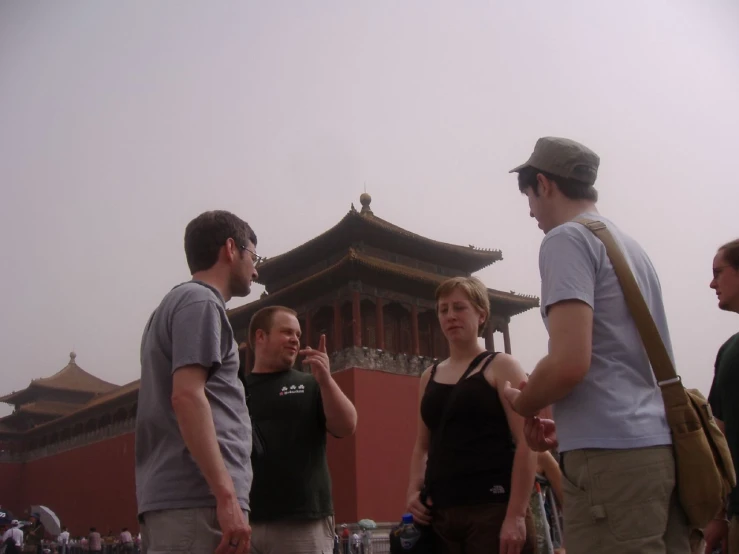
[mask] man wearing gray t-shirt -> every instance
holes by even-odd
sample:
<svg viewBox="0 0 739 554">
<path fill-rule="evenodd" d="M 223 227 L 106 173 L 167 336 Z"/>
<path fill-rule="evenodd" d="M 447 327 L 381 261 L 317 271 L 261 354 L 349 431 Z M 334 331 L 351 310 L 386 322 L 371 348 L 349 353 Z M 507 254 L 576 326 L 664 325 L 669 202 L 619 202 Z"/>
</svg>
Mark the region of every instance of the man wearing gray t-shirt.
<svg viewBox="0 0 739 554">
<path fill-rule="evenodd" d="M 225 306 L 229 299 L 248 295 L 252 281 L 256 278 L 256 236 L 248 224 L 227 211 L 210 211 L 202 214 L 189 223 L 185 232 L 185 252 L 192 280 L 175 287 L 165 296 L 146 324 L 141 345 L 141 377 L 136 421 L 135 458 L 136 489 L 144 552 L 186 552 L 200 554 L 241 554 L 249 551 L 251 531 L 248 521 L 249 497 L 252 479 L 251 456 L 251 425 L 245 402 L 244 388 L 238 377 L 239 363 L 238 352 Z"/>
<path fill-rule="evenodd" d="M 594 187 L 600 161 L 596 153 L 569 138 L 546 137 L 539 140 L 529 160 L 517 168 L 519 189 L 528 198 L 530 213 L 545 234 L 540 248 L 539 263 L 542 282 L 541 314 L 549 335 L 549 354 L 539 362 L 521 392 L 507 384 L 505 394 L 517 412 L 527 418 L 527 438 L 532 449 L 542 451 L 558 445 L 561 456 L 564 495 L 565 543 L 568 554 L 688 554 L 690 529 L 675 492 L 675 462 L 662 397 L 645 350 L 603 243 L 585 227 L 572 220 L 581 216 L 605 223 L 624 253 L 671 357 L 672 350 L 659 279 L 649 258 L 639 244 L 596 210 L 597 192 Z M 546 406 L 553 405 L 556 434 L 553 421 L 537 417 Z"/>
</svg>

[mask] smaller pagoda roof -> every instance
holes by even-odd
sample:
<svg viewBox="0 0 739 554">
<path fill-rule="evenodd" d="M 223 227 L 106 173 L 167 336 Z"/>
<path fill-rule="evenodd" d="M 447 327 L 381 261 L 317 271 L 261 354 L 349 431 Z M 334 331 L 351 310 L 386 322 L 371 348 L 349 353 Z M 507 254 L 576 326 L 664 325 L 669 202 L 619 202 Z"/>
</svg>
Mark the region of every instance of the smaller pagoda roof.
<svg viewBox="0 0 739 554">
<path fill-rule="evenodd" d="M 92 413 L 101 406 L 108 404 L 112 404 L 118 401 L 122 401 L 138 395 L 140 384 L 140 380 L 136 380 L 119 387 L 113 391 L 96 397 L 84 405 L 76 406 L 74 410 L 48 422 L 44 422 L 36 426 L 29 430 L 35 433 L 40 432 L 52 427 L 87 416 Z"/>
<path fill-rule="evenodd" d="M 9 425 L 1 420 L 0 421 L 0 433 L 9 434 L 17 434 L 18 432 L 16 428 Z"/>
<path fill-rule="evenodd" d="M 287 274 L 312 263 L 317 259 L 326 258 L 349 247 L 356 242 L 364 242 L 385 248 L 390 252 L 395 252 L 432 263 L 443 261 L 444 266 L 455 268 L 467 273 L 473 273 L 503 259 L 501 251 L 453 244 L 434 240 L 407 230 L 376 216 L 370 208 L 371 196 L 365 192 L 360 198 L 362 205 L 361 211 L 357 211 L 352 203 L 350 211 L 334 226 L 316 237 L 282 254 L 267 259 L 258 265 L 257 270 L 259 274 L 257 281 L 270 290 L 272 284 L 281 279 Z"/>
<path fill-rule="evenodd" d="M 68 403 L 41 400 L 41 401 L 27 403 L 21 406 L 12 413 L 0 419 L 0 429 L 18 429 L 14 422 L 22 421 L 26 418 L 38 421 L 40 417 L 41 420 L 55 419 L 67 415 L 79 410 L 80 406 Z"/>
<path fill-rule="evenodd" d="M 21 406 L 18 409 L 15 413 L 24 413 L 40 415 L 56 416 L 67 415 L 79 409 L 79 405 L 61 402 L 49 401 L 45 401 L 41 401 L 28 403 Z"/>
<path fill-rule="evenodd" d="M 34 379 L 26 389 L 0 397 L 0 402 L 14 404 L 22 402 L 24 398 L 29 398 L 28 393 L 31 389 L 35 388 L 70 391 L 88 393 L 93 395 L 104 394 L 117 389 L 118 385 L 107 382 L 89 373 L 76 364 L 76 352 L 70 352 L 70 362 L 62 369 L 50 377 Z"/>
<path fill-rule="evenodd" d="M 113 408 L 119 404 L 126 404 L 137 397 L 140 384 L 140 380 L 136 380 L 104 394 L 97 395 L 84 404 L 75 404 L 62 402 L 44 401 L 30 402 L 19 407 L 12 413 L 0 419 L 0 438 L 20 436 L 29 433 L 43 433 L 69 423 L 83 420 L 101 409 Z M 34 423 L 32 427 L 25 429 L 18 426 L 25 418 L 30 418 Z"/>
</svg>

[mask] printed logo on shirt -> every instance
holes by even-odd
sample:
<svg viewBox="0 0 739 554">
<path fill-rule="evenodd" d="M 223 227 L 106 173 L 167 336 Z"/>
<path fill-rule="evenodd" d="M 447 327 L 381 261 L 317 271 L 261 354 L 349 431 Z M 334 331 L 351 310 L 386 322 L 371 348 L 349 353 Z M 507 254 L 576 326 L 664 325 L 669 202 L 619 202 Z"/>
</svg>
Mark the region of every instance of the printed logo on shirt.
<svg viewBox="0 0 739 554">
<path fill-rule="evenodd" d="M 495 485 L 489 490 L 494 494 L 505 494 L 505 490 L 503 486 L 499 485 Z"/>
<path fill-rule="evenodd" d="M 301 384 L 300 386 L 292 385 L 288 386 L 283 386 L 279 394 L 281 396 L 292 394 L 304 394 L 305 390 L 305 386 Z"/>
</svg>

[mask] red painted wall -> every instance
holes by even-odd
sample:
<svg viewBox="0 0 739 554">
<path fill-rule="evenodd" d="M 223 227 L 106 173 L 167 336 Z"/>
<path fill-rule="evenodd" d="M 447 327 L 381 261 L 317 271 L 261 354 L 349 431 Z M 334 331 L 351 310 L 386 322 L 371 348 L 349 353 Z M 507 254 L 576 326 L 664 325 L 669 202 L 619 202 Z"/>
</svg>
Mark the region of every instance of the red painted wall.
<svg viewBox="0 0 739 554">
<path fill-rule="evenodd" d="M 397 521 L 405 510 L 410 458 L 415 438 L 418 414 L 418 378 L 355 368 L 334 374 L 337 382 L 358 409 L 358 426 L 355 436 L 342 439 L 329 438 L 327 445 L 337 523 L 355 522 L 362 518 L 370 518 L 380 522 Z M 14 463 L 0 464 L 0 502 L 20 517 L 34 504 L 43 504 L 54 510 L 73 535 L 86 534 L 92 525 L 104 534 L 109 529 L 118 532 L 123 525 L 137 533 L 134 463 L 134 434 L 130 433 L 121 436 L 22 464 Z"/>
<path fill-rule="evenodd" d="M 369 518 L 379 522 L 397 521 L 405 512 L 410 460 L 417 430 L 419 378 L 356 368 L 336 373 L 335 378 L 342 389 L 354 403 L 358 412 L 358 423 L 355 437 L 340 440 L 329 438 L 328 455 L 332 479 L 337 522 L 355 522 L 363 518 Z"/>
<path fill-rule="evenodd" d="M 19 463 L 0 463 L 0 504 L 4 508 L 10 510 L 14 515 L 22 513 L 21 488 L 23 464 Z"/>
<path fill-rule="evenodd" d="M 358 496 L 357 505 L 360 518 L 367 517 L 379 522 L 395 521 L 400 519 L 406 508 L 406 494 L 408 486 L 410 461 L 417 430 L 419 377 L 400 375 L 361 369 L 356 371 L 355 382 L 357 393 L 356 404 L 360 420 L 357 438 L 358 443 L 357 454 Z"/>
<path fill-rule="evenodd" d="M 358 521 L 356 504 L 357 490 L 357 434 L 350 437 L 339 439 L 329 435 L 327 441 L 327 453 L 329 468 L 332 480 L 332 492 L 335 514 L 335 519 L 338 523 Z M 336 382 L 349 399 L 356 404 L 355 393 L 355 370 L 341 371 L 334 375 Z M 360 415 L 358 421 L 362 419 Z"/>
<path fill-rule="evenodd" d="M 138 532 L 134 471 L 134 433 L 123 435 L 22 464 L 15 477 L 20 484 L 19 499 L 11 508 L 18 517 L 26 517 L 31 505 L 38 504 L 47 506 L 57 514 L 62 524 L 68 527 L 72 535 L 85 535 L 93 525 L 103 534 L 110 529 L 117 533 L 125 525 L 134 533 Z M 6 470 L 6 464 L 2 464 L 2 475 L 0 479 L 0 491 L 5 491 L 14 479 L 12 474 Z"/>
</svg>

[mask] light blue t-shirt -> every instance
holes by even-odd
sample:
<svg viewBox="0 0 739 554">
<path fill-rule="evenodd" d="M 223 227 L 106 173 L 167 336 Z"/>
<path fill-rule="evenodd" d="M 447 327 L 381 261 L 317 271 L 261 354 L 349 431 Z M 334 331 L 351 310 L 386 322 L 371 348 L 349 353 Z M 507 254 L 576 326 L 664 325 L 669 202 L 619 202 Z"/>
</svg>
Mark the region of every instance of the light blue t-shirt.
<svg viewBox="0 0 739 554">
<path fill-rule="evenodd" d="M 172 404 L 173 376 L 178 369 L 196 364 L 208 371 L 205 392 L 212 414 L 216 437 L 224 463 L 232 479 L 239 504 L 243 510 L 249 510 L 249 498 L 252 480 L 251 451 L 251 422 L 246 404 L 244 387 L 238 377 L 239 365 L 238 350 L 227 314 L 224 299 L 216 289 L 200 281 L 190 281 L 174 288 L 165 296 L 147 323 L 141 342 L 141 375 L 135 432 L 135 471 L 138 514 L 152 511 L 184 509 L 216 506 L 216 500 L 198 465 L 184 442 Z"/>
<path fill-rule="evenodd" d="M 592 357 L 590 368 L 585 378 L 564 398 L 554 405 L 554 414 L 561 451 L 589 448 L 624 449 L 672 444 L 662 397 L 645 350 L 603 243 L 584 226 L 574 222 L 569 222 L 552 229 L 545 237 L 540 248 L 539 263 L 542 282 L 541 314 L 547 326 L 547 309 L 558 302 L 575 299 L 586 303 L 594 309 Z M 605 223 L 624 253 L 659 330 L 670 356 L 674 360 L 658 276 L 648 256 L 637 242 L 623 233 L 611 222 L 597 214 L 586 213 L 582 216 Z"/>
</svg>

